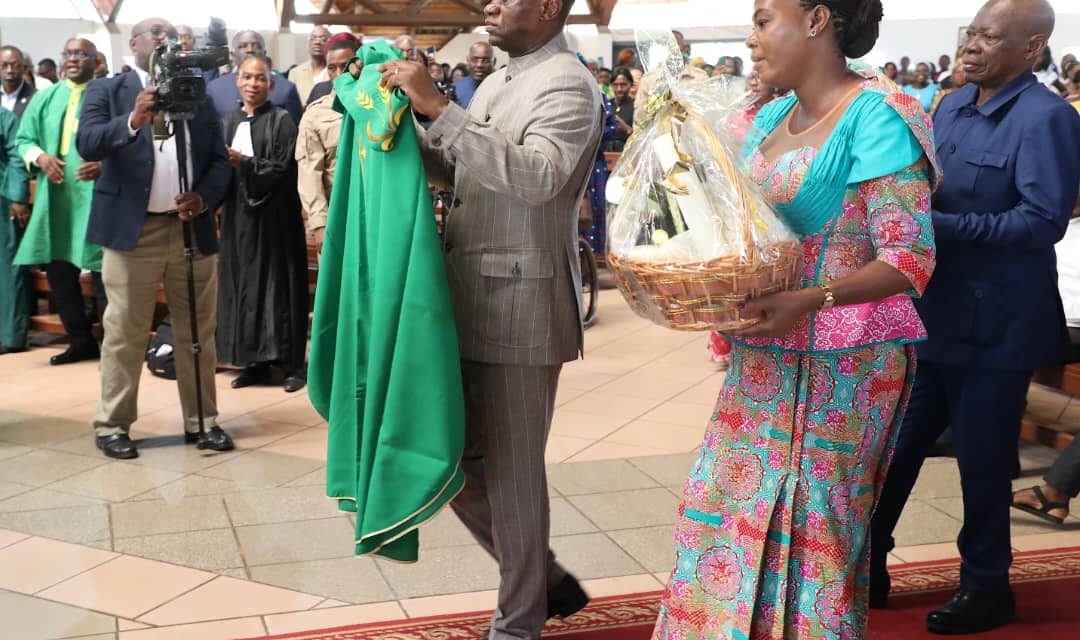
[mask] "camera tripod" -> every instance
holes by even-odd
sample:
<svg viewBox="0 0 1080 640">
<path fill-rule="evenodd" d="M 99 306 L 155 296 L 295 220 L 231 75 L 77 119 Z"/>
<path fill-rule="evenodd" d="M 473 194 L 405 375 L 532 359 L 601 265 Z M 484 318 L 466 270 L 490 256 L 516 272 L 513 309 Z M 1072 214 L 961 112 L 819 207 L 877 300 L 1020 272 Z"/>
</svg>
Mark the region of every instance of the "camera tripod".
<svg viewBox="0 0 1080 640">
<path fill-rule="evenodd" d="M 194 269 L 194 253 L 193 224 L 191 220 L 184 220 L 182 226 L 188 297 L 189 325 L 192 347 L 198 428 L 197 449 L 202 450 L 208 449 L 210 444 L 205 425 L 200 362 L 201 350 L 196 303 L 196 291 Z M 178 119 L 173 121 L 173 125 L 178 163 L 179 193 L 183 194 L 189 191 L 186 120 Z"/>
</svg>

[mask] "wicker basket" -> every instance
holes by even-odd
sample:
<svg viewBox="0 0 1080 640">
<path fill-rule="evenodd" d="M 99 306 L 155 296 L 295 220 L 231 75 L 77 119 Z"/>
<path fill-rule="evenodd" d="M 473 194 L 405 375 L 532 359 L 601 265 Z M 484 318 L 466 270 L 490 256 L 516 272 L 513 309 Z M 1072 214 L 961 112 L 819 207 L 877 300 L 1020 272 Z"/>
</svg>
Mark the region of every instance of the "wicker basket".
<svg viewBox="0 0 1080 640">
<path fill-rule="evenodd" d="M 635 312 L 671 329 L 693 331 L 737 329 L 755 324 L 757 318 L 744 316 L 737 306 L 745 300 L 792 288 L 795 283 L 798 264 L 801 252 L 798 244 L 793 242 L 770 247 L 775 253 L 768 262 L 757 260 L 756 264 L 733 258 L 718 259 L 703 265 L 699 263 L 661 263 L 624 260 L 609 254 L 609 265 L 618 287 Z"/>
<path fill-rule="evenodd" d="M 753 325 L 759 318 L 744 316 L 738 306 L 748 299 L 790 289 L 795 286 L 801 254 L 800 243 L 795 239 L 759 246 L 753 235 L 753 210 L 752 198 L 728 153 L 709 131 L 708 139 L 720 168 L 733 184 L 737 200 L 734 215 L 743 216 L 743 255 L 722 256 L 705 262 L 660 262 L 634 258 L 609 251 L 608 263 L 621 292 L 636 313 L 670 329 L 693 331 L 732 330 Z"/>
</svg>

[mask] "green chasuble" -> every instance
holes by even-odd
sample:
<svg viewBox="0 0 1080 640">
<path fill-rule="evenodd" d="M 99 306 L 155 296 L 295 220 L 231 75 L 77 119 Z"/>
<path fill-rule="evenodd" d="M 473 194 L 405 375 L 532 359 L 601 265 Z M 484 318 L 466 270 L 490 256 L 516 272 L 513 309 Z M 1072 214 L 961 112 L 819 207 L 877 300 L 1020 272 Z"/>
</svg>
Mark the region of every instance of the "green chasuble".
<svg viewBox="0 0 1080 640">
<path fill-rule="evenodd" d="M 329 424 L 327 463 L 327 495 L 338 500 L 340 509 L 357 512 L 356 554 L 374 553 L 400 562 L 418 560 L 418 527 L 442 509 L 465 485 L 460 463 L 464 445 L 464 404 L 458 346 L 447 281 L 424 167 L 407 96 L 379 87 L 378 65 L 402 55 L 384 42 L 362 46 L 363 71 L 358 81 L 346 72 L 335 80 L 335 109 L 344 114 L 313 315 L 309 372 L 309 393 L 312 403 Z"/>
<path fill-rule="evenodd" d="M 15 139 L 19 121 L 11 111 L 0 108 L 0 343 L 6 349 L 21 349 L 26 347 L 30 307 L 29 277 L 25 268 L 12 264 L 19 242 L 20 231 L 15 221 L 11 220 L 10 207 L 13 202 L 28 202 L 28 175 L 18 154 Z"/>
<path fill-rule="evenodd" d="M 17 137 L 18 153 L 25 161 L 39 150 L 58 158 L 66 163 L 63 183 L 58 185 L 49 181 L 43 172 L 34 165 L 28 165 L 38 181 L 31 218 L 15 259 L 16 264 L 27 265 L 46 264 L 54 260 L 66 261 L 80 268 L 95 271 L 101 271 L 102 250 L 100 246 L 86 242 L 92 196 L 93 182 L 77 180 L 76 173 L 83 162 L 76 150 L 74 141 L 77 128 L 77 119 L 69 134 L 68 144 L 64 145 L 62 140 L 66 114 L 75 84 L 65 80 L 33 95 L 21 119 Z M 76 109 L 80 109 L 85 92 L 77 97 Z"/>
</svg>

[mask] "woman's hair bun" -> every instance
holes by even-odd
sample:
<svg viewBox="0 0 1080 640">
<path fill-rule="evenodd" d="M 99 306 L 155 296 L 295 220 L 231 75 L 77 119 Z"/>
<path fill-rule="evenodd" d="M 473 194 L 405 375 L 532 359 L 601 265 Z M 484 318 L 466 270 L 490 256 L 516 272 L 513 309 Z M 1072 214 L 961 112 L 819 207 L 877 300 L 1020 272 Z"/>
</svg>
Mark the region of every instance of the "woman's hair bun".
<svg viewBox="0 0 1080 640">
<path fill-rule="evenodd" d="M 838 9 L 850 7 L 849 15 L 837 15 L 843 22 L 840 45 L 842 54 L 849 58 L 861 58 L 870 52 L 876 44 L 879 36 L 880 23 L 884 16 L 883 6 L 881 0 L 856 0 L 849 2 L 824 3 L 835 5 L 834 12 Z"/>
</svg>

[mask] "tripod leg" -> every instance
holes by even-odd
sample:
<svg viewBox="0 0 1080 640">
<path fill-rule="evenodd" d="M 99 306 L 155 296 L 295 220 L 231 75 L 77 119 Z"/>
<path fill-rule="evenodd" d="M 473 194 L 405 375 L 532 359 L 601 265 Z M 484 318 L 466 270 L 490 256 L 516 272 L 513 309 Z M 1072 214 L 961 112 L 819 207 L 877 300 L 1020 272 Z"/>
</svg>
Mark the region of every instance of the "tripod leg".
<svg viewBox="0 0 1080 640">
<path fill-rule="evenodd" d="M 204 448 L 205 430 L 200 360 L 201 351 L 196 304 L 196 293 L 194 269 L 194 251 L 191 221 L 186 221 L 182 223 L 187 282 L 189 314 L 196 392 L 196 403 L 199 431 L 199 449 Z"/>
</svg>

